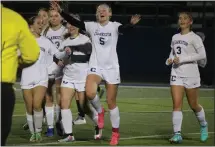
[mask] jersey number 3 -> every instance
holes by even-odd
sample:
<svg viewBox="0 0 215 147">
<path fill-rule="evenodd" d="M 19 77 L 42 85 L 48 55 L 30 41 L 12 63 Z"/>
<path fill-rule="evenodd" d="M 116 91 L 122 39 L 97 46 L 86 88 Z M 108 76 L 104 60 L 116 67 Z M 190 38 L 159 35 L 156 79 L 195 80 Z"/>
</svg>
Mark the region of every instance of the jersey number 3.
<svg viewBox="0 0 215 147">
<path fill-rule="evenodd" d="M 179 46 L 175 49 L 177 49 L 177 53 L 176 51 L 177 54 L 181 54 L 181 47 Z"/>
<path fill-rule="evenodd" d="M 60 42 L 56 41 L 55 43 L 57 48 L 58 49 L 60 45 Z"/>
<path fill-rule="evenodd" d="M 106 38 L 100 37 L 99 40 L 101 45 L 104 45 L 105 43 L 104 39 Z"/>
</svg>

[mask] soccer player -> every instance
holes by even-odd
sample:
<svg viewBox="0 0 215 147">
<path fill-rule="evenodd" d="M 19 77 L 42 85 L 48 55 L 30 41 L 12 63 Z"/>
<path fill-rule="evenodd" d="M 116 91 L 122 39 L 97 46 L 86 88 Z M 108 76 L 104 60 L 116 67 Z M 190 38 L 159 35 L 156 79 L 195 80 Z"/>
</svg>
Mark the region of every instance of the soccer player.
<svg viewBox="0 0 215 147">
<path fill-rule="evenodd" d="M 27 67 L 35 63 L 38 59 L 40 50 L 38 45 L 34 37 L 30 31 L 28 25 L 21 15 L 20 15 L 14 11 L 4 7 L 0 4 L 1 8 L 2 20 L 2 24 L 1 59 L 2 68 L 1 87 L 1 93 L 2 91 L 1 103 L 1 146 L 5 146 L 7 138 L 10 132 L 11 128 L 12 120 L 12 116 L 14 108 L 15 100 L 15 96 L 13 88 L 13 85 L 16 80 L 16 76 L 18 64 L 17 48 L 20 52 L 19 64 L 20 62 L 21 67 Z"/>
<path fill-rule="evenodd" d="M 86 36 L 79 33 L 79 29 L 75 27 L 68 23 L 67 22 L 67 27 L 69 31 L 69 35 L 65 41 L 63 41 L 61 46 L 60 47 L 61 50 L 65 50 L 63 53 L 64 53 L 66 58 L 69 58 L 69 63 L 65 65 L 63 79 L 62 78 L 61 89 L 61 106 L 62 122 L 64 129 L 66 138 L 59 140 L 60 142 L 64 142 L 75 141 L 72 129 L 72 113 L 70 109 L 72 99 L 76 91 L 80 104 L 80 106 L 82 110 L 87 109 L 85 108 L 90 106 L 86 103 L 88 103 L 88 100 L 85 100 L 85 86 L 87 74 L 87 72 L 89 64 L 88 64 L 91 52 L 92 52 L 92 46 L 89 38 Z M 91 111 L 85 111 L 86 115 L 87 113 L 93 121 L 95 125 L 95 135 L 94 137 L 95 139 L 99 139 L 101 138 L 101 134 L 99 134 L 99 129 L 97 125 L 97 111 L 93 111 L 89 110 Z M 55 62 L 59 65 L 63 65 L 63 62 L 59 60 L 58 55 L 57 53 L 56 55 Z M 77 15 L 73 16 L 78 20 L 81 18 Z M 59 52 L 59 54 L 62 54 L 62 52 Z"/>
<path fill-rule="evenodd" d="M 49 26 L 49 14 L 48 16 L 49 10 L 45 8 L 40 8 L 38 12 L 38 16 L 41 17 L 43 24 L 43 29 L 42 33 L 43 35 L 43 31 Z"/>
<path fill-rule="evenodd" d="M 44 98 L 48 84 L 48 71 L 47 69 L 50 57 L 52 59 L 53 55 L 56 51 L 57 50 L 50 40 L 40 35 L 42 31 L 42 22 L 40 17 L 36 16 L 35 16 L 31 18 L 30 17 L 29 22 L 30 30 L 35 37 L 40 47 L 40 54 L 39 58 L 36 63 L 29 67 L 23 69 L 21 77 L 21 81 L 20 83 L 22 91 L 23 89 L 23 94 L 27 112 L 26 115 L 29 128 L 31 133 L 30 142 L 41 141 L 42 139 L 41 135 L 42 127 L 43 114 L 42 107 L 42 102 Z"/>
<path fill-rule="evenodd" d="M 54 81 L 55 79 L 56 93 L 56 104 L 55 108 L 56 116 L 56 125 L 58 125 L 57 123 L 59 122 L 60 114 L 60 86 L 63 73 L 61 67 L 58 67 L 57 72 L 56 76 L 55 74 L 54 80 L 48 80 L 50 81 L 49 84 L 46 96 L 46 104 L 45 108 L 46 114 L 46 119 L 48 126 L 47 132 L 46 135 L 50 137 L 54 135 L 54 108 L 52 94 L 52 87 L 54 83 Z M 63 36 L 67 33 L 67 28 L 62 25 L 63 19 L 59 13 L 60 12 L 58 12 L 54 10 L 50 10 L 49 13 L 50 20 L 49 25 L 44 31 L 43 35 L 51 40 L 56 46 L 58 49 L 61 44 L 63 40 Z M 50 79 L 54 77 L 49 77 Z"/>
<path fill-rule="evenodd" d="M 41 34 L 43 34 L 43 32 L 49 25 L 49 18 L 48 14 L 49 10 L 45 8 L 40 8 L 38 12 L 38 16 L 41 17 L 42 22 L 43 30 Z M 43 106 L 44 121 L 45 123 L 45 98 L 43 101 L 42 108 Z M 24 131 L 25 130 L 28 130 L 29 128 L 27 121 L 23 126 Z"/>
<path fill-rule="evenodd" d="M 110 145 L 117 145 L 120 137 L 119 132 L 119 127 L 120 121 L 119 110 L 116 104 L 116 100 L 118 85 L 120 82 L 120 75 L 118 59 L 116 49 L 117 42 L 119 34 L 133 27 L 137 23 L 141 20 L 139 15 L 132 16 L 130 23 L 126 25 L 119 24 L 121 23 L 109 21 L 112 14 L 111 8 L 106 4 L 102 4 L 97 7 L 96 15 L 97 21 L 95 22 L 87 22 L 79 21 L 64 12 L 56 2 L 51 2 L 52 8 L 59 11 L 62 17 L 67 21 L 80 29 L 87 32 L 90 36 L 92 40 L 92 44 L 93 48 L 89 63 L 90 67 L 87 78 L 86 85 L 86 93 L 87 97 L 92 105 L 98 113 L 98 126 L 101 130 L 104 126 L 104 109 L 101 104 L 99 98 L 97 94 L 97 87 L 103 79 L 106 83 L 107 97 L 107 101 L 108 107 L 110 111 L 110 118 L 112 126 L 112 135 Z"/>
<path fill-rule="evenodd" d="M 191 30 L 193 22 L 192 15 L 188 12 L 181 12 L 179 15 L 178 23 L 180 27 L 180 33 L 176 34 L 172 37 L 171 48 L 171 52 L 169 57 L 166 62 L 167 66 L 172 64 L 171 76 L 170 79 L 171 91 L 173 102 L 173 106 L 172 121 L 173 125 L 174 135 L 170 140 L 171 143 L 182 143 L 181 128 L 183 116 L 182 111 L 182 105 L 184 93 L 185 91 L 187 98 L 188 102 L 191 108 L 194 112 L 200 124 L 201 136 L 201 141 L 206 141 L 208 137 L 208 126 L 207 122 L 205 118 L 205 113 L 203 108 L 198 102 L 198 93 L 200 85 L 200 75 L 198 67 L 198 64 L 204 67 L 206 64 L 206 55 L 204 46 L 201 38 Z"/>
</svg>

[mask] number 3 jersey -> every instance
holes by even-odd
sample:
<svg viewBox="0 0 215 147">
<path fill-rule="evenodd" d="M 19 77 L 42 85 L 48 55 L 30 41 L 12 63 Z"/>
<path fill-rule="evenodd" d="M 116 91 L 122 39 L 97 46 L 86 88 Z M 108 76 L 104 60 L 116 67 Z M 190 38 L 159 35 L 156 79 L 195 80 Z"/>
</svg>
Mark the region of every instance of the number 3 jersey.
<svg viewBox="0 0 215 147">
<path fill-rule="evenodd" d="M 43 36 L 44 36 L 50 39 L 55 45 L 57 49 L 59 48 L 61 44 L 64 39 L 64 35 L 69 31 L 66 29 L 67 28 L 62 25 L 61 28 L 60 28 L 57 30 L 53 30 L 52 28 L 48 28 L 47 32 L 45 31 L 43 32 Z"/>
<path fill-rule="evenodd" d="M 179 33 L 174 35 L 172 38 L 171 47 L 172 49 L 169 58 L 174 59 L 174 57 L 179 57 L 179 64 L 173 64 L 172 66 L 171 75 L 173 75 L 181 77 L 199 77 L 200 75 L 197 62 L 198 62 L 198 59 L 201 59 L 205 57 L 205 61 L 206 59 L 205 49 L 202 41 L 200 37 L 193 32 L 192 31 L 187 34 L 183 35 Z"/>
<path fill-rule="evenodd" d="M 106 69 L 119 68 L 118 58 L 117 54 L 116 49 L 118 38 L 118 28 L 121 24 L 117 22 L 113 22 L 109 21 L 105 26 L 101 26 L 99 23 L 95 22 L 85 22 L 85 26 L 86 30 L 89 34 L 91 38 L 92 44 L 92 52 L 89 63 L 90 67 L 97 67 L 101 69 Z"/>
</svg>

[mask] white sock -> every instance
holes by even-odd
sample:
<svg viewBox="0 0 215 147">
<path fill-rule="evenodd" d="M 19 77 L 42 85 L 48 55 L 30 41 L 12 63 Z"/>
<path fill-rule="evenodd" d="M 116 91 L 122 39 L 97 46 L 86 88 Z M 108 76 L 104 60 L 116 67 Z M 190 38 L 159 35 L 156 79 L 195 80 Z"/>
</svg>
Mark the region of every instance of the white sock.
<svg viewBox="0 0 215 147">
<path fill-rule="evenodd" d="M 110 110 L 110 118 L 112 126 L 112 128 L 119 128 L 120 120 L 119 110 L 118 107 L 113 108 L 115 109 Z"/>
<path fill-rule="evenodd" d="M 46 121 L 48 126 L 48 128 L 54 128 L 54 106 L 50 107 L 45 106 L 46 117 Z"/>
<path fill-rule="evenodd" d="M 172 116 L 172 120 L 174 133 L 177 132 L 181 132 L 182 121 L 183 119 L 183 115 L 181 111 L 173 111 Z"/>
<path fill-rule="evenodd" d="M 98 96 L 97 94 L 96 97 L 92 100 L 90 100 L 90 102 L 94 108 L 95 108 L 98 113 L 101 113 L 102 112 L 102 108 L 99 97 Z"/>
<path fill-rule="evenodd" d="M 92 114 L 93 115 L 89 116 L 90 118 L 93 122 L 96 127 L 98 124 L 98 113 L 95 109 L 94 106 L 93 108 L 91 104 L 89 104 L 90 110 Z"/>
<path fill-rule="evenodd" d="M 29 129 L 32 135 L 34 132 L 34 128 L 33 119 L 33 115 L 28 115 L 30 114 L 26 113 L 27 122 L 29 127 Z"/>
<path fill-rule="evenodd" d="M 35 132 L 37 132 L 37 133 L 42 131 L 42 127 L 43 115 L 43 110 L 42 110 L 38 112 L 34 110 L 34 122 Z"/>
<path fill-rule="evenodd" d="M 197 112 L 195 113 L 198 120 L 201 126 L 206 126 L 207 124 L 205 117 L 205 113 L 203 108 L 202 106 L 202 110 L 199 112 Z"/>
<path fill-rule="evenodd" d="M 56 123 L 57 122 L 59 121 L 60 111 L 60 107 L 57 103 L 55 106 L 56 119 Z"/>
<path fill-rule="evenodd" d="M 70 109 L 61 109 L 62 118 L 62 122 L 64 130 L 66 134 L 71 134 L 72 132 L 72 120 L 73 122 L 72 117 L 72 113 Z"/>
</svg>

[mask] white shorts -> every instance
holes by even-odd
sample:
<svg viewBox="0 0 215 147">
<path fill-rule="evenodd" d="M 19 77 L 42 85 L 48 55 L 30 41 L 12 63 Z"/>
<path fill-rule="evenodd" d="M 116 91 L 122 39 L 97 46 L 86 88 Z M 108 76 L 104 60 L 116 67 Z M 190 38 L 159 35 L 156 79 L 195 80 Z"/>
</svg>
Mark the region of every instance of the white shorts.
<svg viewBox="0 0 215 147">
<path fill-rule="evenodd" d="M 73 89 L 79 92 L 81 92 L 85 91 L 85 86 L 86 82 L 82 82 L 80 83 L 74 82 L 70 80 L 64 76 L 63 77 L 61 84 L 61 87 L 64 87 Z"/>
<path fill-rule="evenodd" d="M 63 67 L 60 67 L 54 62 L 48 67 L 48 71 L 49 79 L 55 79 L 55 80 L 59 79 L 63 77 Z"/>
<path fill-rule="evenodd" d="M 42 86 L 47 88 L 48 86 L 48 80 L 46 81 L 40 81 L 39 83 L 35 83 L 33 82 L 28 84 L 30 85 L 21 85 L 21 89 L 30 89 L 34 88 L 38 86 Z"/>
<path fill-rule="evenodd" d="M 196 88 L 201 86 L 200 82 L 200 80 L 201 82 L 200 77 L 180 77 L 172 75 L 171 74 L 170 81 L 170 85 L 174 85 L 183 86 L 188 89 Z"/>
<path fill-rule="evenodd" d="M 47 87 L 48 85 L 48 73 L 47 68 L 46 70 L 43 66 L 37 65 L 36 64 L 31 66 L 30 67 L 24 68 L 22 72 L 20 86 L 21 84 L 21 89 L 31 89 L 38 86 L 42 86 Z"/>
<path fill-rule="evenodd" d="M 88 75 L 93 74 L 95 74 L 99 76 L 105 81 L 109 84 L 119 84 L 121 81 L 120 77 L 120 73 L 119 68 L 104 70 L 106 69 L 100 69 L 95 67 L 91 67 L 90 69 L 89 67 L 88 74 Z"/>
</svg>

